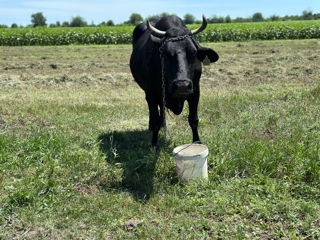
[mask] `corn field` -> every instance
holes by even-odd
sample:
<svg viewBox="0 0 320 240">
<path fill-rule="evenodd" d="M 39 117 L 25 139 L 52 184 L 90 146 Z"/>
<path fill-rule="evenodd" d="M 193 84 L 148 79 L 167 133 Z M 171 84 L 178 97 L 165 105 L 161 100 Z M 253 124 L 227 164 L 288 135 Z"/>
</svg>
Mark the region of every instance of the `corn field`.
<svg viewBox="0 0 320 240">
<path fill-rule="evenodd" d="M 131 43 L 132 37 L 133 26 L 119 26 L 115 27 L 96 27 L 74 28 L 29 28 L 7 29 L 0 29 L 0 46 L 23 46 L 46 45 L 59 45 L 82 44 L 127 44 Z M 209 24 L 206 30 L 195 37 L 198 41 L 203 42 L 239 41 L 260 40 L 293 39 L 307 39 L 320 38 L 320 21 L 299 21 L 297 22 L 275 22 L 253 23 L 212 24 Z M 193 29 L 198 27 L 198 25 L 190 25 L 189 28 Z"/>
<path fill-rule="evenodd" d="M 196 37 L 198 41 L 203 42 L 211 42 L 234 41 L 264 40 L 298 39 L 309 39 L 320 38 L 320 21 L 298 21 L 296 22 L 275 22 L 253 23 L 244 23 L 222 24 L 211 24 L 207 27 L 206 31 L 202 32 Z"/>
</svg>

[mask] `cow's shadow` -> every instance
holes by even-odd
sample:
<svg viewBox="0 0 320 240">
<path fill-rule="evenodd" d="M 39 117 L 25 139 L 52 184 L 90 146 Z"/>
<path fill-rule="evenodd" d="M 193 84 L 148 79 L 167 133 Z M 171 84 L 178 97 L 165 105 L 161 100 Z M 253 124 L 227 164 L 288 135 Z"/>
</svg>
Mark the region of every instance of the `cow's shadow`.
<svg viewBox="0 0 320 240">
<path fill-rule="evenodd" d="M 117 131 L 103 134 L 99 136 L 100 148 L 106 155 L 107 162 L 113 167 L 118 168 L 122 168 L 122 178 L 119 176 L 115 178 L 107 178 L 105 183 L 102 184 L 108 189 L 113 188 L 124 191 L 128 191 L 138 200 L 144 201 L 149 199 L 153 191 L 153 181 L 156 163 L 159 157 L 159 150 L 151 148 L 151 134 L 146 130 L 137 130 L 135 131 Z M 111 169 L 107 169 L 107 171 L 112 171 Z"/>
</svg>

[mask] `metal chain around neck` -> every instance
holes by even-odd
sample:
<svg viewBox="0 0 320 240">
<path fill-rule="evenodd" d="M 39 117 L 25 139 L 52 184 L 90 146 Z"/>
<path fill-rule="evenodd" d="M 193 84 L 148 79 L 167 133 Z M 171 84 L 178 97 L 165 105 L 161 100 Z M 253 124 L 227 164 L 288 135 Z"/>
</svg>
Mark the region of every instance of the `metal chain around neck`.
<svg viewBox="0 0 320 240">
<path fill-rule="evenodd" d="M 166 135 L 167 131 L 166 122 L 166 111 L 165 113 L 166 107 L 165 90 L 165 80 L 164 73 L 165 75 L 164 62 L 165 61 L 164 57 L 161 57 L 162 73 L 162 106 L 163 120 L 164 138 L 166 142 Z"/>
<path fill-rule="evenodd" d="M 189 38 L 193 39 L 193 36 L 191 35 L 181 35 L 183 36 L 171 37 L 166 37 L 161 41 L 161 45 L 159 49 L 160 54 L 160 58 L 163 58 L 163 53 L 165 45 L 169 42 L 174 42 L 183 40 Z"/>
<path fill-rule="evenodd" d="M 192 35 L 185 35 L 181 36 L 168 38 L 164 38 L 161 43 L 161 45 L 159 49 L 161 62 L 162 84 L 162 109 L 161 109 L 163 113 L 163 119 L 164 138 L 165 143 L 166 141 L 167 130 L 166 121 L 166 114 L 165 112 L 166 108 L 165 89 L 165 57 L 163 53 L 164 51 L 165 45 L 169 42 L 173 42 L 180 41 L 185 39 L 190 38 L 194 41 Z"/>
</svg>

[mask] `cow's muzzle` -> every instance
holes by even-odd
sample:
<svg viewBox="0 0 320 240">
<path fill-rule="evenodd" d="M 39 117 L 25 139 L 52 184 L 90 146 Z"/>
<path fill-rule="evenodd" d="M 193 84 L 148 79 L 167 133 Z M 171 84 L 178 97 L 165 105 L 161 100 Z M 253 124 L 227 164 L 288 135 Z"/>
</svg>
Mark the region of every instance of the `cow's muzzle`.
<svg viewBox="0 0 320 240">
<path fill-rule="evenodd" d="M 174 80 L 172 84 L 172 94 L 176 96 L 187 96 L 193 93 L 193 84 L 191 80 Z"/>
</svg>

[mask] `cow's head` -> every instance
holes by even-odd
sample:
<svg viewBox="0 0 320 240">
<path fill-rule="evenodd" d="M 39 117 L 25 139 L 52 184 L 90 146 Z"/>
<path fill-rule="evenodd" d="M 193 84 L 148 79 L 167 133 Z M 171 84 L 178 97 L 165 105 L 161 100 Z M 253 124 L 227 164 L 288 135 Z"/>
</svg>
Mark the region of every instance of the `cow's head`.
<svg viewBox="0 0 320 240">
<path fill-rule="evenodd" d="M 194 79 L 199 79 L 201 74 L 201 62 L 205 61 L 206 56 L 211 62 L 216 62 L 219 57 L 217 53 L 211 49 L 202 47 L 194 40 L 192 36 L 206 29 L 207 23 L 205 16 L 203 14 L 203 21 L 201 27 L 195 30 L 190 30 L 186 27 L 180 28 L 172 27 L 165 31 L 160 30 L 151 25 L 149 21 L 147 23 L 148 28 L 152 35 L 156 37 L 160 43 L 161 58 L 163 63 L 166 87 L 167 94 L 177 97 L 186 97 L 192 93 L 193 93 L 193 83 Z"/>
</svg>

